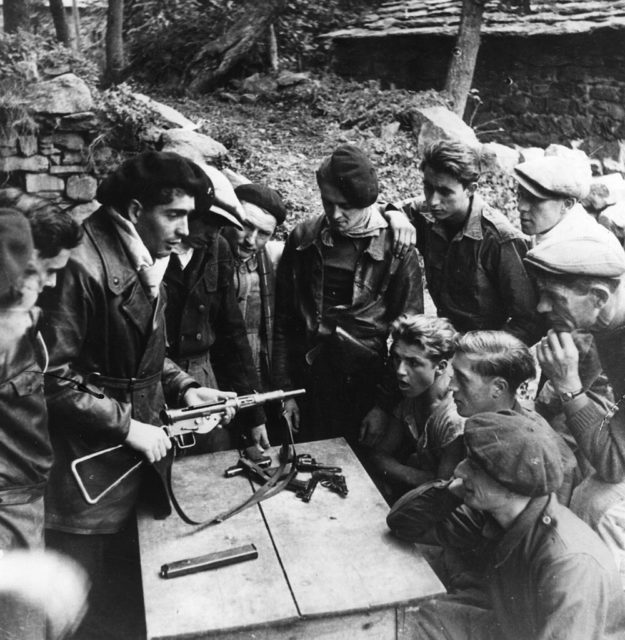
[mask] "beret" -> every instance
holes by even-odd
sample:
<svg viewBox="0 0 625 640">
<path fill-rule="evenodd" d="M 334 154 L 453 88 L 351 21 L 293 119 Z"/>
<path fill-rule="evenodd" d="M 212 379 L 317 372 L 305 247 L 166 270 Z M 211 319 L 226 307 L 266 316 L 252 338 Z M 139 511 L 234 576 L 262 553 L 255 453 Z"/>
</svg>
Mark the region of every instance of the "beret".
<svg viewBox="0 0 625 640">
<path fill-rule="evenodd" d="M 284 222 L 287 213 L 286 208 L 278 192 L 261 184 L 248 183 L 237 186 L 235 189 L 235 194 L 240 201 L 253 204 L 264 210 L 275 218 L 278 226 Z"/>
<path fill-rule="evenodd" d="M 537 159 L 521 163 L 514 168 L 514 176 L 518 183 L 535 196 L 542 199 L 573 197 L 579 201 L 589 194 L 591 177 L 590 168 L 580 161 L 573 160 L 558 156 L 546 156 Z"/>
<path fill-rule="evenodd" d="M 324 159 L 316 173 L 318 185 L 321 189 L 324 183 L 334 185 L 346 199 L 348 204 L 360 208 L 364 208 L 374 203 L 378 196 L 378 182 L 376 170 L 365 154 L 357 146 L 346 144 L 338 147 L 329 157 Z"/>
<path fill-rule="evenodd" d="M 23 278 L 28 264 L 32 257 L 34 248 L 30 224 L 25 216 L 17 210 L 9 208 L 0 208 L 0 299 L 21 288 Z"/>
<path fill-rule="evenodd" d="M 615 235 L 598 223 L 586 228 L 583 234 L 577 235 L 564 234 L 544 241 L 529 251 L 523 260 L 527 266 L 533 269 L 557 275 L 577 275 L 614 278 L 619 277 L 625 273 L 625 252 Z"/>
<path fill-rule="evenodd" d="M 535 420 L 528 416 L 514 411 L 478 413 L 466 420 L 464 438 L 468 457 L 475 462 L 492 478 L 515 493 L 526 496 L 538 496 L 545 495 L 557 490 L 563 482 L 562 458 L 556 434 L 546 422 Z"/>
<path fill-rule="evenodd" d="M 120 209 L 131 199 L 141 200 L 160 188 L 179 188 L 193 195 L 196 200 L 196 209 L 200 211 L 209 210 L 214 198 L 214 189 L 211 181 L 198 165 L 176 153 L 149 151 L 137 155 L 125 161 L 100 184 L 96 193 L 96 198 L 100 203 Z"/>
</svg>

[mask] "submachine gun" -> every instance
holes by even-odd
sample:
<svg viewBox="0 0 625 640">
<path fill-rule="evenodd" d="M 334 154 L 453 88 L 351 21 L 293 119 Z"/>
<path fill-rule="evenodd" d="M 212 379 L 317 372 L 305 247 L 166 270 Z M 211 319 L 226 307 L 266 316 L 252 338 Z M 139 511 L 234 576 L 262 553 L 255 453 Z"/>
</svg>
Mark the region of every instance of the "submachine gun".
<svg viewBox="0 0 625 640">
<path fill-rule="evenodd" d="M 221 423 L 223 416 L 228 409 L 241 410 L 252 408 L 273 401 L 281 401 L 305 394 L 305 388 L 291 391 L 276 390 L 264 393 L 256 393 L 240 396 L 217 402 L 201 404 L 173 410 L 165 408 L 161 413 L 162 427 L 175 446 L 171 449 L 192 447 L 195 443 L 194 434 L 207 434 Z M 88 504 L 96 504 L 105 496 L 118 486 L 131 474 L 147 461 L 137 452 L 125 445 L 119 444 L 76 459 L 71 463 L 71 470 L 83 497 Z M 165 465 L 171 467 L 173 456 L 171 452 L 164 461 Z M 190 441 L 184 438 L 191 435 Z M 162 469 L 157 469 L 161 476 Z"/>
</svg>

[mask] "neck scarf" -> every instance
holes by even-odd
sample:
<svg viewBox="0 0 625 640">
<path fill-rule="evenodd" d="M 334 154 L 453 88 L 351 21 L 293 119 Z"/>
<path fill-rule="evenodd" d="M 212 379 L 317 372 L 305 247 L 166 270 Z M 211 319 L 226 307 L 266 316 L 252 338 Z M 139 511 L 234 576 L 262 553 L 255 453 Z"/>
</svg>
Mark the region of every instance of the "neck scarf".
<svg viewBox="0 0 625 640">
<path fill-rule="evenodd" d="M 153 259 L 138 233 L 134 225 L 116 211 L 109 207 L 108 212 L 114 223 L 122 243 L 130 258 L 133 267 L 137 272 L 140 280 L 150 300 L 155 300 L 159 294 L 159 289 L 169 262 L 169 256 L 157 259 Z"/>
<path fill-rule="evenodd" d="M 379 235 L 381 230 L 388 227 L 388 223 L 374 204 L 365 209 L 365 213 L 362 218 L 358 223 L 341 234 L 344 236 L 357 239 L 359 238 L 374 237 Z M 323 243 L 327 246 L 334 246 L 334 242 L 332 238 L 331 228 L 327 220 L 321 231 L 321 238 Z"/>
</svg>

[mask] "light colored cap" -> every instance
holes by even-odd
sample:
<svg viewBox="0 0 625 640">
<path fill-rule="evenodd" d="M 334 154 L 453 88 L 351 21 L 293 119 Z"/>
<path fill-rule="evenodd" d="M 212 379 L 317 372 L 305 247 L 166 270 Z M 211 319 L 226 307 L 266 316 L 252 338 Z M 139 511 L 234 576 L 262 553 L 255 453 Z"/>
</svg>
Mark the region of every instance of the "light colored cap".
<svg viewBox="0 0 625 640">
<path fill-rule="evenodd" d="M 514 168 L 514 176 L 518 183 L 537 198 L 546 199 L 572 197 L 579 200 L 589 195 L 591 176 L 589 167 L 581 162 L 558 156 L 546 156 L 537 159 L 521 163 Z"/>
</svg>

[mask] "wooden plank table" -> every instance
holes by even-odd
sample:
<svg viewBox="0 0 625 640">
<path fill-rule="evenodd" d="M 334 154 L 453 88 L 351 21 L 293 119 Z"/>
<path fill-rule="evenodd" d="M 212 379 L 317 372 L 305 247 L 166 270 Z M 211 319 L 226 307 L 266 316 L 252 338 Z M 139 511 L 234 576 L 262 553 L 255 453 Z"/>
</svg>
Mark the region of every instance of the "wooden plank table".
<svg viewBox="0 0 625 640">
<path fill-rule="evenodd" d="M 147 631 L 149 639 L 202 638 L 273 640 L 302 638 L 391 640 L 402 636 L 404 612 L 418 601 L 444 592 L 444 588 L 416 547 L 390 537 L 385 521 L 388 507 L 346 442 L 341 438 L 297 445 L 297 453 L 309 453 L 322 463 L 342 467 L 350 494 L 345 499 L 318 485 L 310 503 L 304 503 L 287 490 L 217 525 L 204 528 L 188 526 L 174 514 L 165 520 L 155 521 L 149 513 L 140 512 L 138 522 Z M 237 450 L 181 459 L 174 464 L 174 484 L 177 497 L 191 517 L 200 520 L 241 503 L 254 490 L 246 477 L 223 478 L 224 470 L 237 462 Z M 172 579 L 163 579 L 158 575 L 163 564 L 249 543 L 257 545 L 259 559 Z M 309 474 L 299 473 L 298 478 L 307 479 Z M 277 460 L 277 448 L 271 453 Z"/>
</svg>

